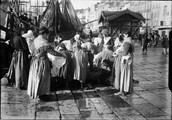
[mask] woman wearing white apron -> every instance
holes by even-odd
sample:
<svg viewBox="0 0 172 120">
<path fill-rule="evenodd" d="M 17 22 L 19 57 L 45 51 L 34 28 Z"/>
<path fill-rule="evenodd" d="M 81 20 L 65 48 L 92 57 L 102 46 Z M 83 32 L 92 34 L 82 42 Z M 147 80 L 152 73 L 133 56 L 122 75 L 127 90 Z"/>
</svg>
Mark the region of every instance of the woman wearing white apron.
<svg viewBox="0 0 172 120">
<path fill-rule="evenodd" d="M 121 52 L 117 53 L 122 56 L 121 61 L 121 71 L 120 82 L 120 86 L 119 90 L 121 90 L 117 93 L 115 93 L 115 95 L 119 95 L 123 94 L 125 95 L 132 92 L 133 90 L 133 49 L 134 51 L 131 37 L 131 33 L 129 32 L 128 32 L 124 34 L 124 41 L 122 47 L 123 45 L 123 50 Z"/>
<path fill-rule="evenodd" d="M 50 45 L 47 40 L 47 36 L 49 32 L 50 31 L 46 28 L 44 27 L 40 30 L 40 34 L 34 41 L 35 51 L 35 55 L 32 60 L 31 63 L 29 74 L 28 84 L 28 88 L 27 93 L 30 97 L 34 99 L 39 97 L 39 99 L 41 95 L 45 95 L 49 93 L 50 91 L 50 85 L 51 71 L 49 57 L 48 59 L 47 53 L 49 53 L 53 55 L 65 57 L 66 56 L 62 56 L 64 55 L 58 52 L 53 50 L 53 49 Z"/>
</svg>

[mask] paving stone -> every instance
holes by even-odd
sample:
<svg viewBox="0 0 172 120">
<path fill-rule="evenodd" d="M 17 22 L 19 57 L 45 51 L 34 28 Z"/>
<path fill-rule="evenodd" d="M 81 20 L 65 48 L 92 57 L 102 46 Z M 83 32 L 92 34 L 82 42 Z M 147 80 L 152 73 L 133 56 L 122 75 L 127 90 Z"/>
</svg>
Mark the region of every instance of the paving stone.
<svg viewBox="0 0 172 120">
<path fill-rule="evenodd" d="M 152 85 L 153 83 L 152 84 L 148 84 L 140 85 L 142 88 L 150 90 L 153 89 L 157 89 L 164 88 L 164 87 L 157 84 Z M 152 86 L 153 86 L 153 87 L 152 88 Z"/>
<path fill-rule="evenodd" d="M 121 98 L 118 96 L 111 95 L 109 96 L 102 96 L 104 101 L 107 103 L 105 104 L 107 104 L 112 108 L 126 107 L 127 107 L 131 106 Z"/>
<path fill-rule="evenodd" d="M 140 115 L 141 116 L 120 116 L 120 120 L 147 120 L 147 119 Z"/>
<path fill-rule="evenodd" d="M 77 100 L 76 101 L 77 106 L 80 111 L 94 110 L 95 110 L 95 106 L 94 105 L 89 98 L 86 98 Z"/>
<path fill-rule="evenodd" d="M 89 92 L 85 92 L 86 95 L 90 98 L 94 98 L 97 97 L 95 98 L 100 97 L 97 93 L 96 91 L 91 91 Z"/>
<path fill-rule="evenodd" d="M 151 92 L 147 90 L 141 90 L 139 91 L 134 91 L 135 94 L 139 95 L 139 96 L 143 94 L 147 94 Z"/>
<path fill-rule="evenodd" d="M 36 107 L 36 111 L 39 112 L 53 111 L 58 111 L 59 110 L 58 106 L 58 102 L 39 102 Z"/>
<path fill-rule="evenodd" d="M 161 116 L 157 117 L 152 117 L 146 119 L 148 120 L 172 120 L 172 116 Z"/>
<path fill-rule="evenodd" d="M 101 115 L 103 119 L 101 120 L 120 120 L 120 118 L 116 115 L 114 113 L 112 114 L 103 114 Z"/>
<path fill-rule="evenodd" d="M 60 120 L 60 115 L 58 111 L 48 111 L 44 112 L 37 112 L 36 120 L 37 119 L 51 119 L 52 120 L 53 119 Z"/>
<path fill-rule="evenodd" d="M 108 114 L 106 113 L 112 114 L 114 112 L 110 109 L 112 108 L 108 108 L 110 107 L 105 103 L 102 102 L 102 104 L 96 104 L 94 103 L 95 106 L 97 111 L 100 113 L 98 114 Z"/>
<path fill-rule="evenodd" d="M 62 114 L 62 120 L 81 120 L 82 118 L 80 114 Z"/>
<path fill-rule="evenodd" d="M 1 104 L 1 119 L 34 119 L 35 117 L 35 106 L 33 104 L 27 105 L 29 104 L 20 104 L 13 103 L 9 104 Z"/>
<path fill-rule="evenodd" d="M 132 98 L 134 99 L 130 98 L 125 98 L 127 99 L 123 99 L 129 104 L 132 105 L 136 105 L 146 103 L 147 103 L 149 102 L 142 98 Z"/>
<path fill-rule="evenodd" d="M 119 108 L 119 110 L 116 114 L 119 116 L 135 116 L 142 115 L 132 107 L 122 107 L 124 108 Z"/>
<path fill-rule="evenodd" d="M 172 116 L 172 109 L 170 105 L 169 107 L 165 108 L 160 108 L 160 110 L 166 112 L 167 114 Z"/>
<path fill-rule="evenodd" d="M 172 94 L 171 92 L 164 89 L 157 89 L 157 91 L 152 91 L 153 93 L 167 101 L 169 101 L 170 100 L 171 102 Z"/>
<path fill-rule="evenodd" d="M 145 103 L 144 104 L 138 105 L 133 105 L 134 108 L 138 110 L 137 111 L 143 115 L 143 116 L 147 118 L 152 117 L 156 117 L 168 115 L 166 113 L 160 110 L 151 104 Z"/>
<path fill-rule="evenodd" d="M 59 103 L 59 107 L 61 115 L 62 114 L 79 114 L 79 111 L 76 104 L 74 100 L 61 100 L 63 101 L 58 101 Z"/>
<path fill-rule="evenodd" d="M 136 86 L 132 89 L 135 91 L 141 91 L 146 90 L 146 89 L 140 86 Z"/>
<path fill-rule="evenodd" d="M 159 108 L 163 107 L 167 107 L 170 105 L 166 103 L 169 103 L 160 97 L 152 93 L 146 93 L 148 94 L 139 95 L 142 97 L 147 101 Z"/>
<path fill-rule="evenodd" d="M 102 119 L 102 116 L 98 114 L 98 112 L 97 111 L 89 110 L 87 111 L 81 111 L 80 114 L 81 112 L 81 116 L 84 120 L 88 120 L 97 119 L 97 120 Z"/>
</svg>

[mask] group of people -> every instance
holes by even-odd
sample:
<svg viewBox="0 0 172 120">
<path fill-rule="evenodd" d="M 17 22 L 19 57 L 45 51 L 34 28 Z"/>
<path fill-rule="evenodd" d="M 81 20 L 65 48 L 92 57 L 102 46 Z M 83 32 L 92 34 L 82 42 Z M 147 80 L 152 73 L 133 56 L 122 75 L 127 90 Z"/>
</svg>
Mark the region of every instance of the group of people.
<svg viewBox="0 0 172 120">
<path fill-rule="evenodd" d="M 125 94 L 131 93 L 133 89 L 133 55 L 134 47 L 132 42 L 131 33 L 127 32 L 122 35 L 122 34 L 115 40 L 109 36 L 109 33 L 107 29 L 102 30 L 99 35 L 99 41 L 95 45 L 89 37 L 86 41 L 80 37 L 80 33 L 77 33 L 72 39 L 68 40 L 63 40 L 59 35 L 55 37 L 54 42 L 51 44 L 48 38 L 49 31 L 46 27 L 42 27 L 39 31 L 39 36 L 34 36 L 33 30 L 28 30 L 27 33 L 23 33 L 23 30 L 19 30 L 15 32 L 15 35 L 12 40 L 13 44 L 14 51 L 9 69 L 6 75 L 8 82 L 8 86 L 14 86 L 19 89 L 27 89 L 27 93 L 30 97 L 34 99 L 39 98 L 43 95 L 46 95 L 50 93 L 51 82 L 52 78 L 58 77 L 65 78 L 67 82 L 71 80 L 79 80 L 81 83 L 81 88 L 85 85 L 88 73 L 88 71 L 93 71 L 94 65 L 98 66 L 102 69 L 108 69 L 112 76 L 112 78 L 110 81 L 110 85 L 111 85 L 120 92 L 114 94 L 116 95 Z"/>
<path fill-rule="evenodd" d="M 118 92 L 114 94 L 116 95 L 120 95 L 123 94 L 125 95 L 133 92 L 133 57 L 134 47 L 134 43 L 132 39 L 131 34 L 130 32 L 126 32 L 122 34 L 121 34 L 114 40 L 110 37 L 108 36 L 108 32 L 106 29 L 102 31 L 104 43 L 103 41 L 103 47 L 101 52 L 97 55 L 95 59 L 95 63 L 99 65 L 103 69 L 109 69 L 110 72 L 112 77 L 108 80 L 109 85 L 113 86 Z"/>
<path fill-rule="evenodd" d="M 157 46 L 160 41 L 161 41 L 162 46 L 163 50 L 162 54 L 163 52 L 163 54 L 167 54 L 168 44 L 168 39 L 167 35 L 162 35 L 162 38 L 158 33 L 158 32 L 149 33 L 145 32 L 141 34 L 140 35 L 140 41 L 142 48 L 142 54 L 147 54 L 148 49 L 146 48 L 154 46 L 154 48 Z"/>
</svg>

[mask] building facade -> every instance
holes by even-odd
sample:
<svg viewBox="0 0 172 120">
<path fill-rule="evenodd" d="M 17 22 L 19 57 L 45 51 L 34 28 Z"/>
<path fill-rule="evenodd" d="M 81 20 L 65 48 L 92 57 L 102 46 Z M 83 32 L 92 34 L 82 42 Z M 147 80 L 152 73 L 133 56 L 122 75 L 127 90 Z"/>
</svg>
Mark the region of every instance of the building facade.
<svg viewBox="0 0 172 120">
<path fill-rule="evenodd" d="M 146 20 L 146 22 L 142 24 L 144 28 L 147 28 L 149 32 L 154 31 L 158 31 L 161 36 L 165 35 L 169 35 L 169 32 L 172 28 L 172 1 L 131 1 L 130 4 L 131 5 L 127 8 L 133 11 L 138 12 L 142 14 Z"/>
<path fill-rule="evenodd" d="M 141 13 L 146 20 L 145 23 L 142 23 L 142 27 L 150 32 L 154 31 L 158 31 L 161 36 L 165 34 L 168 35 L 170 30 L 171 28 L 172 30 L 172 1 L 146 1 L 141 0 L 137 1 L 133 0 L 110 0 L 103 0 L 99 3 L 98 3 L 91 7 L 87 11 L 85 15 L 87 15 L 85 21 L 86 22 L 88 22 L 99 18 L 101 11 L 119 11 L 123 10 L 128 9 L 132 11 Z M 89 23 L 90 29 L 97 30 L 101 24 L 97 24 L 99 23 L 96 21 Z"/>
<path fill-rule="evenodd" d="M 51 0 L 17 0 L 19 4 L 19 10 L 21 14 L 23 13 L 27 13 L 29 17 L 34 16 L 42 15 L 42 14 L 45 10 L 47 6 L 50 1 Z"/>
</svg>

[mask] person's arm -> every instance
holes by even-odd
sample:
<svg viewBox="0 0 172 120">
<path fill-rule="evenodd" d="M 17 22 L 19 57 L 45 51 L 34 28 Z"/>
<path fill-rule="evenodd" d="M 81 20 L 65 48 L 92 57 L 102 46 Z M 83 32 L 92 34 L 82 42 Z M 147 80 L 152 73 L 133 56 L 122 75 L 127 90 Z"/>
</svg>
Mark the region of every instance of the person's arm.
<svg viewBox="0 0 172 120">
<path fill-rule="evenodd" d="M 54 50 L 53 47 L 49 46 L 46 46 L 46 52 L 50 54 L 55 56 L 66 57 L 63 53 L 59 52 Z"/>
<path fill-rule="evenodd" d="M 96 65 L 98 66 L 99 65 L 102 58 L 103 53 L 101 51 L 97 56 L 95 60 Z"/>
<path fill-rule="evenodd" d="M 20 42 L 22 46 L 23 50 L 28 51 L 26 52 L 30 53 L 29 50 L 28 45 L 25 39 L 26 38 L 21 37 L 20 40 Z"/>
<path fill-rule="evenodd" d="M 112 38 L 110 38 L 110 39 L 107 45 L 108 45 L 108 48 L 113 48 L 114 44 L 114 42 Z"/>
<path fill-rule="evenodd" d="M 111 55 L 110 54 L 109 59 L 112 63 L 114 61 L 114 57 L 115 56 Z M 113 54 L 113 53 L 112 52 L 112 54 Z"/>
</svg>

